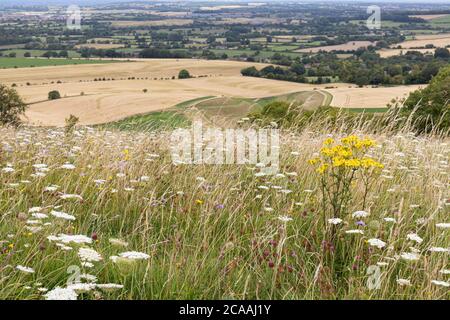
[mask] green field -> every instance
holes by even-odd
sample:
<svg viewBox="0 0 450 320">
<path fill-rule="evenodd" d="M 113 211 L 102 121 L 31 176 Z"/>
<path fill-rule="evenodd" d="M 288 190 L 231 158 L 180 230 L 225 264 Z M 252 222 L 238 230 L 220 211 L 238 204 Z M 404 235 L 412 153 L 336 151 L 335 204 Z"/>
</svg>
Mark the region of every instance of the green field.
<svg viewBox="0 0 450 320">
<path fill-rule="evenodd" d="M 37 67 L 54 66 L 70 65 L 89 64 L 98 64 L 111 63 L 116 61 L 108 60 L 99 60 L 77 59 L 52 59 L 30 58 L 5 58 L 1 57 L 0 60 L 0 68 L 6 69 L 11 68 Z"/>
<path fill-rule="evenodd" d="M 16 58 L 24 58 L 24 54 L 28 52 L 29 53 L 31 54 L 31 57 L 41 57 L 45 53 L 49 51 L 47 50 L 37 50 L 17 49 L 8 49 L 10 50 L 0 51 L 0 53 L 3 53 L 3 56 L 6 57 L 11 53 L 15 53 L 16 54 Z M 79 58 L 82 56 L 77 52 L 72 50 L 68 50 L 68 57 L 71 58 Z M 57 49 L 56 52 L 60 52 Z"/>
</svg>

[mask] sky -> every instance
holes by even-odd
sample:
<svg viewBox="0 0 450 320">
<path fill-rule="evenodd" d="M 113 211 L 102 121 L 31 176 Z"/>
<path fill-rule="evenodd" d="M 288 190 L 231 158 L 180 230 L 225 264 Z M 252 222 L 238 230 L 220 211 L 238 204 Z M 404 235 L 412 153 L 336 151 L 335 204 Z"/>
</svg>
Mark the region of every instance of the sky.
<svg viewBox="0 0 450 320">
<path fill-rule="evenodd" d="M 42 5 L 49 4 L 47 5 L 62 4 L 64 5 L 77 4 L 87 5 L 92 4 L 97 4 L 119 2 L 133 2 L 146 1 L 144 0 L 0 0 L 0 5 L 33 5 L 37 4 Z M 317 0 L 317 2 L 360 2 L 381 3 L 383 2 L 390 3 L 445 3 L 449 4 L 450 0 Z M 245 0 L 169 0 L 169 2 L 179 1 L 214 2 L 248 2 Z M 250 0 L 250 2 L 275 2 L 286 1 L 293 2 L 297 0 Z M 298 0 L 300 2 L 312 2 L 315 0 Z M 164 0 L 154 0 L 152 1 L 164 2 Z"/>
</svg>

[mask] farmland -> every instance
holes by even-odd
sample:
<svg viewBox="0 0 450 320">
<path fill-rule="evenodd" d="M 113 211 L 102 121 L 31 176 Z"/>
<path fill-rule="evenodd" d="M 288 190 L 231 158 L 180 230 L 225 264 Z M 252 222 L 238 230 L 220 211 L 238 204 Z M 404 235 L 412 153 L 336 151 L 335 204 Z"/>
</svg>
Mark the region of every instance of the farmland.
<svg viewBox="0 0 450 320">
<path fill-rule="evenodd" d="M 266 79 L 249 78 L 240 76 L 240 69 L 253 64 L 243 62 L 194 60 L 157 59 L 148 61 L 141 60 L 97 65 L 81 65 L 76 68 L 69 66 L 16 69 L 13 75 L 7 70 L 0 70 L 0 82 L 16 85 L 16 89 L 30 106 L 26 114 L 28 122 L 32 124 L 63 126 L 68 115 L 72 114 L 80 118 L 80 124 L 96 124 L 119 120 L 133 115 L 168 109 L 185 101 L 206 96 L 222 97 L 242 99 L 257 99 L 297 92 L 313 92 L 320 90 L 331 95 L 331 106 L 353 108 L 365 107 L 370 108 L 385 107 L 392 99 L 404 97 L 408 93 L 415 90 L 417 86 L 362 88 L 342 83 L 335 83 L 331 86 L 283 82 Z M 319 94 L 303 107 L 319 107 L 325 100 L 324 94 Z M 180 80 L 176 78 L 181 69 L 188 69 L 195 78 Z M 53 90 L 58 90 L 62 96 L 61 100 L 47 101 L 47 94 Z M 244 117 L 249 108 L 241 106 L 239 115 Z M 216 107 L 227 113 L 220 100 L 216 100 Z M 234 99 L 225 104 L 232 107 Z M 296 102 L 302 104 L 306 101 L 301 99 Z"/>
</svg>

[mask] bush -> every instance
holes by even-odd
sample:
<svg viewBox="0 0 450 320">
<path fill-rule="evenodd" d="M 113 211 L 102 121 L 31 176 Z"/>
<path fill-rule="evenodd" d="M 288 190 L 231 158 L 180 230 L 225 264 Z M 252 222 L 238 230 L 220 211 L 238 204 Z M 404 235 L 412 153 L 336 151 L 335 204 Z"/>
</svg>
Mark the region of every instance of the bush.
<svg viewBox="0 0 450 320">
<path fill-rule="evenodd" d="M 440 72 L 431 80 L 429 85 L 423 89 L 415 91 L 408 97 L 402 110 L 404 115 L 409 117 L 412 125 L 416 129 L 420 132 L 429 132 L 432 130 L 450 130 L 450 115 L 449 111 L 450 105 L 450 67 L 440 69 Z"/>
<path fill-rule="evenodd" d="M 55 90 L 48 92 L 48 98 L 49 100 L 53 100 L 60 99 L 61 97 L 61 96 L 59 92 L 60 91 Z"/>
<path fill-rule="evenodd" d="M 185 69 L 184 69 L 180 71 L 178 77 L 178 79 L 186 79 L 191 78 L 191 76 L 189 72 L 190 71 L 188 71 Z"/>
<path fill-rule="evenodd" d="M 10 125 L 17 126 L 21 123 L 20 119 L 20 115 L 24 113 L 27 106 L 14 89 L 11 89 L 4 85 L 0 85 L 0 124 L 5 125 Z"/>
</svg>

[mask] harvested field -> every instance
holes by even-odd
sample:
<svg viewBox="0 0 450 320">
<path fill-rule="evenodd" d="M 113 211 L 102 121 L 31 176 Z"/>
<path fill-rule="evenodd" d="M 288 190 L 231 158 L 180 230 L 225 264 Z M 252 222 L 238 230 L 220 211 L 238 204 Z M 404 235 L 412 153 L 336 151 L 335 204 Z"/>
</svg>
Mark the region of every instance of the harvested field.
<svg viewBox="0 0 450 320">
<path fill-rule="evenodd" d="M 355 87 L 349 88 L 342 87 L 334 89 L 327 90 L 333 97 L 331 105 L 335 107 L 352 108 L 381 108 L 386 106 L 392 99 L 406 97 L 411 92 L 425 86 L 413 85 L 411 86 L 381 87 L 369 87 L 359 88 Z"/>
<path fill-rule="evenodd" d="M 367 41 L 352 41 L 347 43 L 339 45 L 324 46 L 318 47 L 308 48 L 296 50 L 296 52 L 313 53 L 315 53 L 321 51 L 325 51 L 329 52 L 336 51 L 351 51 L 356 50 L 360 48 L 367 47 L 374 44 L 373 42 Z"/>
</svg>

